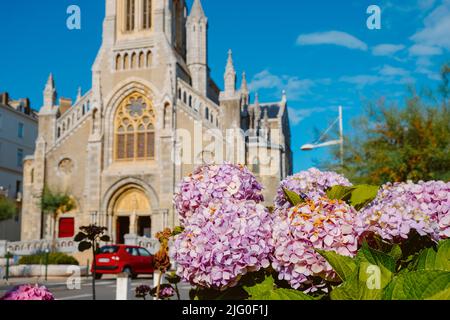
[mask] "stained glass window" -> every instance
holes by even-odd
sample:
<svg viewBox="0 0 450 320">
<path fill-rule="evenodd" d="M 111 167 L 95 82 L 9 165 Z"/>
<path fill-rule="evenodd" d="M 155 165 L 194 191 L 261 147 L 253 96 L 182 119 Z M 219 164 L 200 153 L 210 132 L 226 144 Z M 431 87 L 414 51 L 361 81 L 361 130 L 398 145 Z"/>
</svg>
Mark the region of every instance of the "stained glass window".
<svg viewBox="0 0 450 320">
<path fill-rule="evenodd" d="M 119 107 L 116 114 L 115 125 L 115 160 L 122 161 L 151 160 L 155 158 L 155 113 L 153 109 L 151 101 L 147 98 L 140 94 L 135 93 L 126 98 Z"/>
</svg>

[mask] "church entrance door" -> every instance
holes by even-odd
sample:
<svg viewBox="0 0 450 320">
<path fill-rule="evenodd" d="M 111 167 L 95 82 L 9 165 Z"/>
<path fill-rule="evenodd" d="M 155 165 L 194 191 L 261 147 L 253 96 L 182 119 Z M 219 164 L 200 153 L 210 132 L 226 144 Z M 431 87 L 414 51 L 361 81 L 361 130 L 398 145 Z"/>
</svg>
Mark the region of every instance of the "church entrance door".
<svg viewBox="0 0 450 320">
<path fill-rule="evenodd" d="M 149 199 L 141 189 L 133 186 L 121 191 L 115 202 L 113 214 L 113 223 L 115 224 L 111 230 L 115 230 L 115 240 L 118 244 L 122 244 L 126 241 L 124 240 L 126 234 L 141 236 L 150 237 L 152 236 L 152 228 L 151 213 L 152 211 Z"/>
<path fill-rule="evenodd" d="M 129 234 L 130 230 L 130 218 L 128 217 L 119 217 L 117 218 L 116 227 L 116 234 L 117 244 L 124 244 L 125 242 L 125 235 Z"/>
</svg>

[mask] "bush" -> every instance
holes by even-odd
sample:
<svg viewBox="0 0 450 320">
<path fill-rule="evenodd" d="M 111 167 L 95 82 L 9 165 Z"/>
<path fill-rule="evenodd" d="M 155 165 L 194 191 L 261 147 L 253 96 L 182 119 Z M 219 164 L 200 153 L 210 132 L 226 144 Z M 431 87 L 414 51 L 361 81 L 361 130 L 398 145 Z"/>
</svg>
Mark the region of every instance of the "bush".
<svg viewBox="0 0 450 320">
<path fill-rule="evenodd" d="M 79 265 L 79 262 L 73 257 L 63 253 L 49 253 L 48 260 L 48 265 Z M 20 257 L 19 264 L 26 265 L 37 265 L 45 263 L 45 253 L 32 255 Z"/>
</svg>

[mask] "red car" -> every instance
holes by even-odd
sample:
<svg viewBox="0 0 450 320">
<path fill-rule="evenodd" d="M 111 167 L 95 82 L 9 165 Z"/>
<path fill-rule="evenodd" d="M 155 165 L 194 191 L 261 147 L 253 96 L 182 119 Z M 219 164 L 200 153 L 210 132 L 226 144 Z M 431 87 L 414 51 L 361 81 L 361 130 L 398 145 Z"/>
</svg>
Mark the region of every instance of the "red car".
<svg viewBox="0 0 450 320">
<path fill-rule="evenodd" d="M 119 245 L 110 245 L 100 248 L 99 252 L 96 257 L 96 273 L 95 275 L 96 279 L 100 279 L 104 274 L 111 274 L 128 273 L 130 277 L 135 278 L 141 274 L 153 274 L 154 270 L 153 263 L 153 256 L 144 248 L 135 246 Z M 91 269 L 92 275 L 94 272 L 94 266 L 92 265 Z"/>
</svg>

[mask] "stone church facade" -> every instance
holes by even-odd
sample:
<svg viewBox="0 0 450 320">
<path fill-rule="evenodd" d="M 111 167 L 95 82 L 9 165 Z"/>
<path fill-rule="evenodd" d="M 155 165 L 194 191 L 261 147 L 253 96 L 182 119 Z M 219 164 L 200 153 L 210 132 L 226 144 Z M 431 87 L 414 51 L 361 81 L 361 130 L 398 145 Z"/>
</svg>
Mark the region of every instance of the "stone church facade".
<svg viewBox="0 0 450 320">
<path fill-rule="evenodd" d="M 79 91 L 76 101 L 57 97 L 55 82 L 51 74 L 45 87 L 43 105 L 39 114 L 39 132 L 34 155 L 26 158 L 24 164 L 24 191 L 21 240 L 51 239 L 54 224 L 51 217 L 42 213 L 39 203 L 44 188 L 72 195 L 76 202 L 76 209 L 58 217 L 56 229 L 60 238 L 69 237 L 81 226 L 93 223 L 107 227 L 114 241 L 123 242 L 125 234 L 150 237 L 165 227 L 172 227 L 178 223 L 173 207 L 172 198 L 178 182 L 199 164 L 228 162 L 245 164 L 256 174 L 265 187 L 265 195 L 268 202 L 272 200 L 280 180 L 292 172 L 292 157 L 290 145 L 290 133 L 286 94 L 276 103 L 260 103 L 256 94 L 252 102 L 244 73 L 239 89 L 231 50 L 229 54 L 224 76 L 225 87 L 222 92 L 211 78 L 208 65 L 208 20 L 199 0 L 195 0 L 189 14 L 184 0 L 106 0 L 106 15 L 103 26 L 103 41 L 92 69 L 92 89 L 84 94 Z"/>
</svg>

